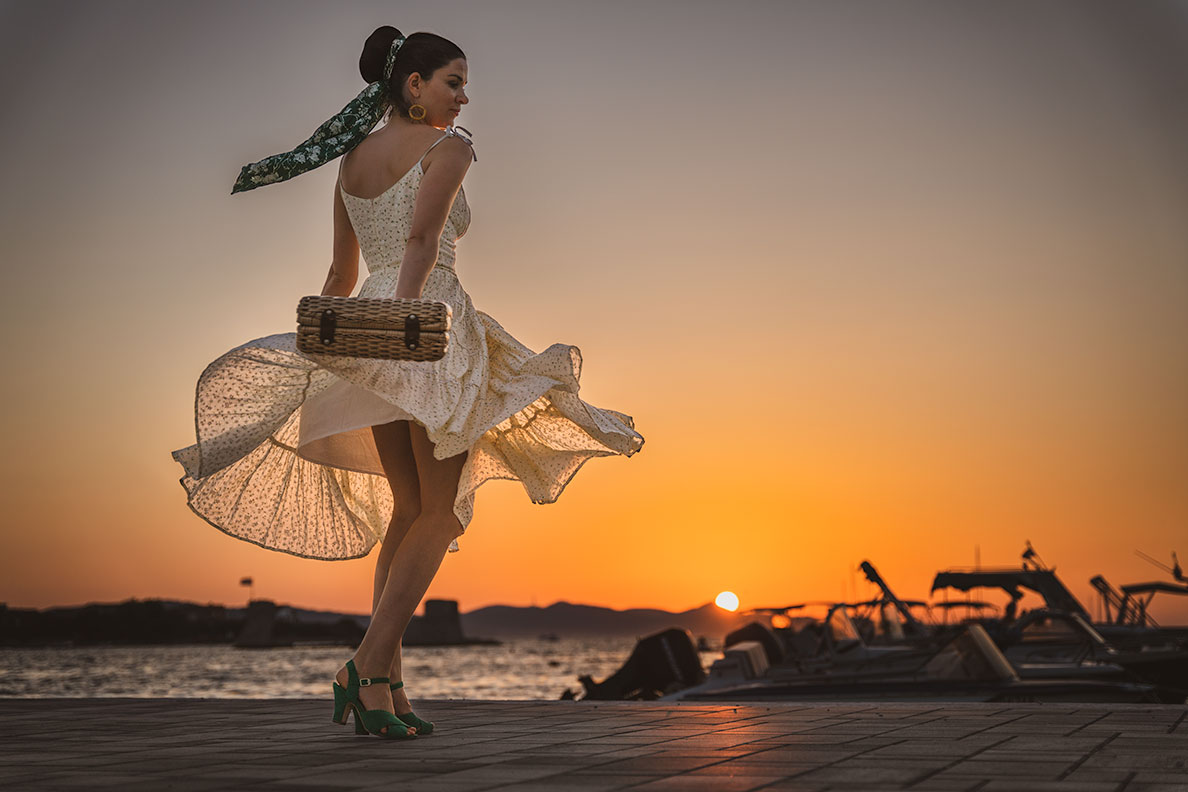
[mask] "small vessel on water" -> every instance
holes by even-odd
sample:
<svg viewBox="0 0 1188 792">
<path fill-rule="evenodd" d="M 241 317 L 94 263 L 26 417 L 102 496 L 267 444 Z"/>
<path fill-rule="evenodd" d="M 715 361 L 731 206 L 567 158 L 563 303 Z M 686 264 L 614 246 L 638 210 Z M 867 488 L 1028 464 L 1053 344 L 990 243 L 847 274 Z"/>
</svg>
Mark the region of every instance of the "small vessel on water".
<svg viewBox="0 0 1188 792">
<path fill-rule="evenodd" d="M 597 684 L 588 674 L 578 677 L 584 688 L 582 696 L 567 689 L 560 698 L 564 700 L 654 700 L 671 691 L 683 689 L 701 683 L 706 676 L 690 632 L 681 628 L 671 628 L 646 637 L 638 641 L 634 649 L 621 668 L 602 682 Z"/>
</svg>

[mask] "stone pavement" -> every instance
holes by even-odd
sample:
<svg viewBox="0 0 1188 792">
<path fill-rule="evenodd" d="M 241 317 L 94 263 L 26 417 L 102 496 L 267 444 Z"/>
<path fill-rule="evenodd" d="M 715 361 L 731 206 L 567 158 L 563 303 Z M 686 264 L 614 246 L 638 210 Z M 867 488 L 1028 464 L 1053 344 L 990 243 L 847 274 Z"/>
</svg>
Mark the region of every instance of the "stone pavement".
<svg viewBox="0 0 1188 792">
<path fill-rule="evenodd" d="M 409 790 L 413 792 L 468 792 L 472 790 L 540 790 L 568 792 L 621 789 L 738 792 L 746 790 L 894 790 L 1126 792 L 1188 790 L 1188 708 L 1180 706 L 1077 704 L 990 704 L 940 703 L 695 705 L 679 703 L 526 701 L 416 701 L 418 714 L 438 722 L 437 733 L 410 741 L 388 741 L 331 723 L 332 702 L 327 700 L 61 699 L 0 699 L 0 790 L 74 790 L 86 788 L 189 791 L 231 789 L 306 792 L 322 790 Z"/>
</svg>

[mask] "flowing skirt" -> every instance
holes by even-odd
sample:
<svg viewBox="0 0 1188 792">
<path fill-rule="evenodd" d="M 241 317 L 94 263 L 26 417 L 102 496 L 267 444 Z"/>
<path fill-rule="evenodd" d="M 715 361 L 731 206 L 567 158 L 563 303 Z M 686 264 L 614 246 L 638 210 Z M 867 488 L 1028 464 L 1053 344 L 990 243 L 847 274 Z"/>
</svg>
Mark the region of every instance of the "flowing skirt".
<svg viewBox="0 0 1188 792">
<path fill-rule="evenodd" d="M 453 313 L 450 343 L 441 361 L 420 362 L 305 355 L 296 349 L 296 332 L 254 339 L 223 354 L 204 370 L 197 383 L 195 407 L 196 444 L 171 452 L 186 472 L 180 479 L 190 508 L 210 524 L 237 538 L 298 556 L 328 560 L 364 557 L 384 536 L 395 504 L 369 427 L 395 420 L 412 420 L 424 427 L 439 460 L 468 451 L 452 509 L 465 531 L 472 517 L 475 491 L 489 479 L 519 480 L 534 503 L 553 503 L 583 464 L 592 457 L 635 454 L 644 444 L 631 416 L 585 403 L 578 395 L 582 360 L 578 347 L 557 343 L 536 354 L 485 313 L 476 309 L 450 267 L 434 267 L 421 296 L 450 303 Z M 398 264 L 372 272 L 360 289 L 360 298 L 394 294 Z"/>
</svg>

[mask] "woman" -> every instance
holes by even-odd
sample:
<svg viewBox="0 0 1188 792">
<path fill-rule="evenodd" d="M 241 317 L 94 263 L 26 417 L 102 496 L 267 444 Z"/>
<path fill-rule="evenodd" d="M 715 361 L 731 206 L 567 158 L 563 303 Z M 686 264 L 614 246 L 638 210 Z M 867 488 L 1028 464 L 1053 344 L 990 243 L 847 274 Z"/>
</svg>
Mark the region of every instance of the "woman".
<svg viewBox="0 0 1188 792">
<path fill-rule="evenodd" d="M 195 407 L 197 443 L 172 454 L 187 472 L 181 479 L 191 509 L 214 526 L 247 542 L 309 558 L 346 559 L 366 555 L 378 541 L 371 624 L 352 659 L 336 674 L 334 720 L 343 724 L 353 710 L 356 730 L 401 739 L 431 732 L 434 725 L 414 715 L 401 679 L 400 639 L 448 550 L 455 550 L 472 516 L 474 492 L 492 477 L 519 480 L 535 503 L 553 503 L 583 463 L 595 456 L 635 454 L 645 442 L 628 415 L 590 405 L 578 398 L 581 357 L 578 347 L 557 343 L 538 354 L 521 344 L 490 316 L 476 309 L 456 276 L 456 242 L 470 226 L 470 212 L 461 183 L 475 156 L 470 142 L 451 124 L 469 100 L 467 60 L 449 40 L 423 31 L 406 37 L 387 25 L 374 31 L 365 44 L 359 68 L 369 87 L 296 149 L 244 167 L 233 193 L 285 180 L 343 155 L 334 194 L 334 256 L 322 294 L 350 296 L 356 282 L 360 250 L 369 272 L 357 296 L 372 298 L 424 298 L 447 302 L 454 314 L 446 356 L 434 363 L 304 355 L 296 349 L 294 332 L 249 341 L 218 358 L 199 377 Z M 387 124 L 368 135 L 382 116 Z"/>
</svg>

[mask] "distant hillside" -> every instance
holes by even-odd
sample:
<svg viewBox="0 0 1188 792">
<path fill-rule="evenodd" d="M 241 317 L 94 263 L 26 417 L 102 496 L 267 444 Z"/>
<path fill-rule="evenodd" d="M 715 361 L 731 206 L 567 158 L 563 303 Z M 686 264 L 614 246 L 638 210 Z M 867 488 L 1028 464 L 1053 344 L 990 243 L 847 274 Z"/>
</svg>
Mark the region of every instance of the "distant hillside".
<svg viewBox="0 0 1188 792">
<path fill-rule="evenodd" d="M 8 608 L 0 602 L 0 646 L 114 643 L 118 644 L 231 643 L 245 626 L 246 608 L 158 599 L 142 600 L 131 599 L 118 603 L 92 603 L 82 606 L 35 609 Z M 549 633 L 565 638 L 602 637 L 638 638 L 671 627 L 682 627 L 699 637 L 718 643 L 729 631 L 749 620 L 708 604 L 682 612 L 648 609 L 617 610 L 596 606 L 559 602 L 546 607 L 489 606 L 460 614 L 461 628 L 459 632 L 457 610 L 452 611 L 453 632 L 472 638 L 534 638 Z M 275 606 L 275 623 L 295 641 L 336 640 L 356 644 L 370 621 L 369 615 L 319 611 L 279 605 Z M 409 644 L 430 641 L 430 636 L 413 637 L 417 627 L 429 627 L 423 615 L 417 615 L 406 638 Z M 440 607 L 456 608 L 454 601 L 442 601 Z"/>
<path fill-rule="evenodd" d="M 463 613 L 461 617 L 465 634 L 506 638 L 535 637 L 549 632 L 564 638 L 583 637 L 639 637 L 674 626 L 686 628 L 696 637 L 704 636 L 713 641 L 720 641 L 726 633 L 751 619 L 727 612 L 710 603 L 691 610 L 676 612 L 654 609 L 637 609 L 617 610 L 596 606 L 575 604 L 561 601 L 545 607 L 490 606 Z"/>
</svg>

